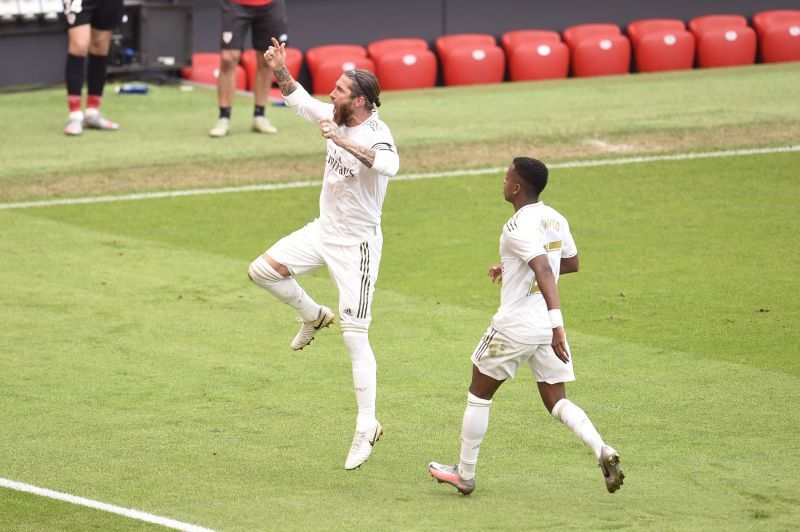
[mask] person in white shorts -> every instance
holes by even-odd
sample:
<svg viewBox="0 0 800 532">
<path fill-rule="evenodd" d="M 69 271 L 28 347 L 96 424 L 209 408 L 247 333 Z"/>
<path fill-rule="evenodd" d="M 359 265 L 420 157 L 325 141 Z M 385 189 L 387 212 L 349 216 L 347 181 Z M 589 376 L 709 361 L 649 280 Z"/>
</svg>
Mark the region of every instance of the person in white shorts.
<svg viewBox="0 0 800 532">
<path fill-rule="evenodd" d="M 376 393 L 376 360 L 368 339 L 372 303 L 382 250 L 381 213 L 389 179 L 399 171 L 399 157 L 389 128 L 379 118 L 376 108 L 380 106 L 380 86 L 374 75 L 366 70 L 350 70 L 343 73 L 330 95 L 331 103 L 323 103 L 311 97 L 305 89 L 294 80 L 285 66 L 285 45 L 274 38 L 264 57 L 273 72 L 287 104 L 300 116 L 318 125 L 327 145 L 326 163 L 321 195 L 319 218 L 280 240 L 249 265 L 250 280 L 300 312 L 302 326 L 290 346 L 297 351 L 308 345 L 318 331 L 330 325 L 335 318 L 332 310 L 315 302 L 299 285 L 293 277 L 326 265 L 339 292 L 339 313 L 344 342 L 351 357 L 354 386 L 358 409 L 355 433 L 345 464 L 346 469 L 356 469 L 368 459 L 383 430 L 375 415 Z"/>
<path fill-rule="evenodd" d="M 584 411 L 566 398 L 565 383 L 574 380 L 571 356 L 564 329 L 557 283 L 559 274 L 577 272 L 579 264 L 577 250 L 566 219 L 560 213 L 538 200 L 547 183 L 548 169 L 541 161 L 526 157 L 516 157 L 508 170 L 503 185 L 504 199 L 513 205 L 515 213 L 505 224 L 500 239 L 500 256 L 502 264 L 490 267 L 488 274 L 493 282 L 501 281 L 500 306 L 484 336 L 472 355 L 473 371 L 462 424 L 460 463 L 450 466 L 431 461 L 428 467 L 430 474 L 440 482 L 452 485 L 467 496 L 475 489 L 475 470 L 480 447 L 488 426 L 488 417 L 493 395 L 506 379 L 513 379 L 520 364 L 527 362 L 536 379 L 541 398 L 550 413 L 574 432 L 596 455 L 603 473 L 607 490 L 613 494 L 622 484 L 624 476 L 619 464 L 619 454 L 604 442 Z"/>
</svg>

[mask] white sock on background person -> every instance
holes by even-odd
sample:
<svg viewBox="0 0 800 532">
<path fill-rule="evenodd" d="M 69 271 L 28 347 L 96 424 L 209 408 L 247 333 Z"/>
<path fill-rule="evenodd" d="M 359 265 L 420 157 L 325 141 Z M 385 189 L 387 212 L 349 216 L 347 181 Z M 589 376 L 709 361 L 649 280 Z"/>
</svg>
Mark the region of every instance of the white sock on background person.
<svg viewBox="0 0 800 532">
<path fill-rule="evenodd" d="M 343 333 L 344 342 L 351 358 L 354 389 L 358 407 L 358 415 L 356 423 L 356 430 L 366 430 L 373 426 L 376 422 L 377 363 L 369 341 L 367 332 L 355 332 L 349 331 Z"/>
<path fill-rule="evenodd" d="M 462 422 L 460 460 L 458 470 L 462 479 L 469 480 L 474 478 L 480 447 L 483 439 L 488 428 L 489 412 L 492 401 L 479 398 L 468 392 L 467 405 Z"/>
<path fill-rule="evenodd" d="M 556 404 L 551 412 L 553 416 L 565 425 L 594 452 L 598 459 L 600 458 L 601 450 L 604 444 L 602 438 L 584 411 L 566 398 L 562 398 Z"/>
<path fill-rule="evenodd" d="M 298 311 L 303 319 L 309 322 L 317 320 L 321 308 L 300 286 L 294 278 L 281 276 L 261 255 L 251 263 L 248 271 L 251 281 L 266 290 L 275 297 Z"/>
</svg>

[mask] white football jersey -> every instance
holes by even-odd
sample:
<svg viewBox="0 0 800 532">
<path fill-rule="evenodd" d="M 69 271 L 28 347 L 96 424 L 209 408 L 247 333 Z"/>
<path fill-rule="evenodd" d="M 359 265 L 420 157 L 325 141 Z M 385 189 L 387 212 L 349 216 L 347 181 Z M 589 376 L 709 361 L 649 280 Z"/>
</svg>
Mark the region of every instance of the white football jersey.
<svg viewBox="0 0 800 532">
<path fill-rule="evenodd" d="M 500 254 L 502 265 L 502 282 L 499 308 L 493 319 L 492 326 L 513 340 L 526 344 L 550 343 L 552 336 L 552 329 L 546 303 L 537 285 L 534 273 L 528 264 L 534 257 L 546 253 L 557 283 L 559 275 L 561 258 L 568 258 L 577 255 L 577 248 L 570 232 L 567 220 L 553 208 L 539 202 L 522 207 L 505 223 L 500 240 Z"/>
<path fill-rule="evenodd" d="M 325 169 L 320 202 L 320 221 L 322 230 L 321 239 L 326 242 L 348 245 L 364 242 L 380 232 L 382 206 L 385 198 L 389 177 L 367 167 L 351 154 L 328 139 Z M 397 152 L 391 132 L 385 123 L 380 120 L 376 111 L 366 121 L 355 127 L 339 126 L 341 135 L 367 148 Z M 317 124 L 321 119 L 333 119 L 334 106 L 330 103 L 324 103 L 312 97 L 302 86 L 298 85 L 297 89 L 284 99 L 297 115 Z"/>
</svg>

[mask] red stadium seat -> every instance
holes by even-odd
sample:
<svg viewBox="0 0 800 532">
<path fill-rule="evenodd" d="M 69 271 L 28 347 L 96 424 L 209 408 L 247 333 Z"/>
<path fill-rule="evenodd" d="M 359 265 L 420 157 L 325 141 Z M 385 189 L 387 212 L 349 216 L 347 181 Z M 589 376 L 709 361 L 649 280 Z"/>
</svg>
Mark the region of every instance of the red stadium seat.
<svg viewBox="0 0 800 532">
<path fill-rule="evenodd" d="M 605 23 L 597 23 L 595 24 L 582 24 L 569 27 L 564 30 L 563 35 L 564 40 L 571 50 L 579 41 L 587 38 L 604 37 L 608 37 L 621 35 L 621 30 L 619 26 L 615 24 Z"/>
<path fill-rule="evenodd" d="M 521 81 L 566 78 L 569 72 L 569 48 L 560 41 L 548 41 L 529 42 L 517 45 L 509 55 L 509 76 L 511 81 Z"/>
<path fill-rule="evenodd" d="M 652 72 L 691 69 L 694 63 L 695 53 L 695 38 L 690 32 L 683 30 L 662 30 L 641 34 L 634 45 L 634 52 L 636 72 Z"/>
<path fill-rule="evenodd" d="M 686 31 L 686 25 L 682 20 L 676 19 L 644 19 L 632 22 L 627 27 L 627 34 L 630 39 L 632 44 L 635 49 L 640 38 L 644 35 L 664 31 Z"/>
<path fill-rule="evenodd" d="M 760 42 L 761 61 L 768 63 L 781 62 L 800 61 L 800 20 L 796 23 L 788 23 L 772 25 L 761 33 Z"/>
<path fill-rule="evenodd" d="M 242 52 L 241 63 L 245 69 L 247 76 L 247 85 L 249 90 L 253 90 L 254 81 L 258 58 L 257 56 L 260 52 L 253 49 L 249 49 Z M 302 52 L 298 49 L 286 47 L 286 66 L 290 73 L 294 78 L 298 77 L 302 64 Z"/>
<path fill-rule="evenodd" d="M 630 42 L 627 37 L 620 35 L 607 35 L 609 36 L 581 38 L 572 49 L 572 72 L 577 77 L 582 77 L 627 74 L 630 69 L 631 51 Z"/>
<path fill-rule="evenodd" d="M 217 68 L 219 67 L 221 58 L 219 53 L 215 52 L 200 52 L 192 54 L 192 65 L 194 66 L 211 65 Z"/>
<path fill-rule="evenodd" d="M 548 30 L 517 30 L 504 33 L 500 39 L 508 59 L 509 67 L 509 76 L 511 81 L 520 81 L 562 78 L 568 76 L 569 60 L 569 53 L 568 49 L 557 32 Z"/>
<path fill-rule="evenodd" d="M 800 10 L 771 10 L 759 12 L 753 16 L 753 25 L 759 38 L 759 47 L 761 60 L 768 63 L 794 61 L 800 60 Z"/>
<path fill-rule="evenodd" d="M 385 54 L 399 51 L 412 50 L 429 50 L 427 41 L 419 38 L 391 38 L 372 42 L 367 47 L 368 56 L 372 59 L 377 62 L 379 58 Z"/>
<path fill-rule="evenodd" d="M 450 51 L 463 45 L 488 46 L 492 46 L 496 45 L 496 40 L 492 35 L 486 34 L 454 34 L 441 36 L 435 40 L 435 46 L 437 54 L 443 62 L 445 57 Z"/>
<path fill-rule="evenodd" d="M 505 70 L 505 56 L 503 50 L 495 45 L 468 44 L 450 49 L 442 59 L 443 76 L 444 84 L 450 86 L 495 83 L 499 83 L 503 81 Z"/>
<path fill-rule="evenodd" d="M 200 57 L 196 62 L 194 56 L 199 54 L 193 54 L 193 65 L 190 67 L 185 67 L 181 69 L 181 77 L 194 82 L 212 85 L 216 85 L 219 74 L 220 54 L 201 54 L 205 56 L 216 56 L 215 62 L 209 57 Z M 247 90 L 247 78 L 245 70 L 241 65 L 237 65 L 235 77 L 237 90 Z"/>
<path fill-rule="evenodd" d="M 343 72 L 353 69 L 364 69 L 375 73 L 375 66 L 373 61 L 366 57 L 346 57 L 333 55 L 335 56 L 322 60 L 311 72 L 312 80 L 313 94 L 320 95 L 328 94 L 334 89 L 336 82 L 341 76 Z"/>
<path fill-rule="evenodd" d="M 553 42 L 561 42 L 561 37 L 557 32 L 549 30 L 515 30 L 504 33 L 501 37 L 501 43 L 507 55 L 510 56 L 513 49 L 517 46 L 528 43 Z"/>
<path fill-rule="evenodd" d="M 713 29 L 725 29 L 737 27 L 747 27 L 747 20 L 742 15 L 734 14 L 720 14 L 716 15 L 709 15 L 692 18 L 689 23 L 688 28 L 699 42 L 700 36 L 706 31 Z"/>
<path fill-rule="evenodd" d="M 697 63 L 700 68 L 731 66 L 751 64 L 755 62 L 756 52 L 756 38 L 755 31 L 747 25 L 747 21 L 743 16 L 736 14 L 721 14 L 697 17 L 689 21 L 689 29 L 695 36 L 697 47 Z"/>
<path fill-rule="evenodd" d="M 309 70 L 313 72 L 320 63 L 328 59 L 336 57 L 367 57 L 367 50 L 363 46 L 351 44 L 335 44 L 331 45 L 325 45 L 311 48 L 306 51 L 305 57 Z"/>
<path fill-rule="evenodd" d="M 776 25 L 781 26 L 788 24 L 800 25 L 800 10 L 770 10 L 757 13 L 753 16 L 753 26 L 759 36 L 766 32 L 769 28 Z"/>
<path fill-rule="evenodd" d="M 756 56 L 756 34 L 752 28 L 745 26 L 732 26 L 725 28 L 709 29 L 702 32 L 697 41 L 697 51 L 698 67 L 703 68 L 731 66 L 754 64 Z"/>
<path fill-rule="evenodd" d="M 399 50 L 388 52 L 379 52 L 376 61 L 376 75 L 379 80 L 382 90 L 399 90 L 432 87 L 436 84 L 437 74 L 437 61 L 434 53 L 427 49 L 415 49 Z"/>
</svg>

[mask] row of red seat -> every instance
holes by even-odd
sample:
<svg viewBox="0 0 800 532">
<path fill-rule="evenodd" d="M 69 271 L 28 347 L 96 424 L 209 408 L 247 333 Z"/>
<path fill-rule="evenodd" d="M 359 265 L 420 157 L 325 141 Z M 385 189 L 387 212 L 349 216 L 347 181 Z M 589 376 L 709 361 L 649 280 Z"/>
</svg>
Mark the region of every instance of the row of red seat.
<svg viewBox="0 0 800 532">
<path fill-rule="evenodd" d="M 762 62 L 800 61 L 800 10 L 769 10 L 754 15 L 752 29 L 742 15 L 711 15 L 694 18 L 687 25 L 679 19 L 648 19 L 633 22 L 627 26 L 627 37 L 616 24 L 585 24 L 569 27 L 561 34 L 547 30 L 520 30 L 503 33 L 499 47 L 492 34 L 462 34 L 441 36 L 435 42 L 436 55 L 430 50 L 426 41 L 415 38 L 387 39 L 371 43 L 366 47 L 351 44 L 322 46 L 309 49 L 305 55 L 312 81 L 312 92 L 322 95 L 330 91 L 343 70 L 360 67 L 375 72 L 384 90 L 430 87 L 436 85 L 438 73 L 437 54 L 442 67 L 442 78 L 445 86 L 502 82 L 507 70 L 510 81 L 562 78 L 570 74 L 579 77 L 629 73 L 633 55 L 636 72 L 647 72 L 740 65 L 755 63 L 758 44 Z M 218 54 L 194 54 L 192 70 L 186 76 L 199 81 L 219 64 Z M 252 87 L 257 57 L 252 49 L 244 53 L 237 83 L 240 88 Z M 287 65 L 296 78 L 302 65 L 303 55 L 299 50 L 288 48 Z M 211 67 L 201 67 L 210 61 Z"/>
</svg>

